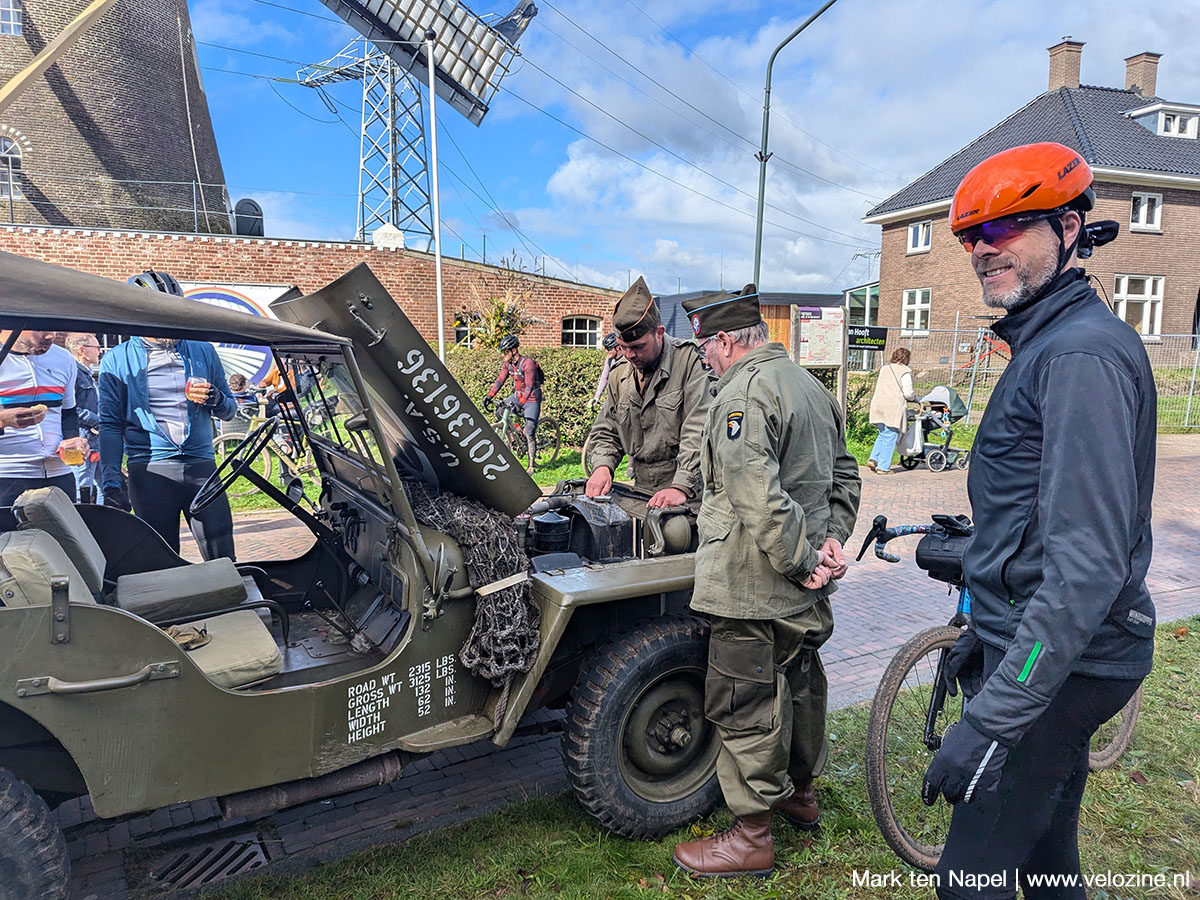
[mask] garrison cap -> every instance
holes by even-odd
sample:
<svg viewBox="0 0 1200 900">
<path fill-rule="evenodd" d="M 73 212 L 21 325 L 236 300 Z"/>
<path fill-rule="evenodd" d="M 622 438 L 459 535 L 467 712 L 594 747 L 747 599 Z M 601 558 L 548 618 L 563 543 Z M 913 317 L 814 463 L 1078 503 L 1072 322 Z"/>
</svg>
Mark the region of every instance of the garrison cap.
<svg viewBox="0 0 1200 900">
<path fill-rule="evenodd" d="M 721 331 L 730 332 L 762 323 L 756 285 L 750 282 L 735 296 L 723 291 L 709 294 L 683 301 L 683 307 L 688 316 L 694 335 L 699 338 L 711 337 Z"/>
<path fill-rule="evenodd" d="M 614 326 L 620 339 L 626 343 L 630 343 L 656 329 L 660 322 L 659 310 L 643 277 L 639 277 L 616 303 L 613 316 Z"/>
</svg>

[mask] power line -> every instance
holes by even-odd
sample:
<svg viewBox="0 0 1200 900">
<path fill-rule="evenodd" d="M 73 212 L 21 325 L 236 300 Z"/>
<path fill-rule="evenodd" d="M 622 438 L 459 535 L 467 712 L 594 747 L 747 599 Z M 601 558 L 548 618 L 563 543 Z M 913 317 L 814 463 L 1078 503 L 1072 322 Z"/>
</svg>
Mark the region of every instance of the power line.
<svg viewBox="0 0 1200 900">
<path fill-rule="evenodd" d="M 443 162 L 439 164 L 451 174 L 478 199 L 487 206 L 516 234 L 527 252 L 536 259 L 537 254 L 550 258 L 554 257 L 516 226 L 507 216 L 492 196 L 484 183 L 475 170 L 441 117 L 439 115 L 438 122 L 456 150 L 490 200 L 490 205 L 456 172 Z M 330 94 L 330 99 L 337 105 L 351 109 L 349 105 Z M 570 275 L 570 270 L 555 259 L 555 263 Z M 476 217 L 476 224 L 484 231 L 483 227 Z M 343 120 L 341 114 L 337 113 L 339 119 Z"/>
<path fill-rule="evenodd" d="M 666 146 L 634 128 L 609 112 L 588 98 L 582 95 L 534 62 L 526 57 L 526 61 L 545 76 L 553 81 L 561 87 L 592 107 L 642 139 L 667 153 L 686 165 L 717 181 L 719 183 L 753 200 L 758 199 L 753 195 L 698 165 L 688 160 L 684 157 Z M 846 237 L 852 240 L 859 240 L 861 236 L 845 233 L 791 212 L 776 205 L 767 203 L 767 206 L 776 211 L 796 219 L 805 223 L 837 235 Z M 260 57 L 298 65 L 304 65 L 300 62 L 266 54 L 248 51 L 242 51 L 235 48 L 227 47 L 206 42 L 199 42 L 206 46 L 210 46 L 234 52 L 243 52 Z M 603 67 L 617 78 L 619 78 L 632 88 L 639 91 L 645 96 L 653 100 L 666 109 L 671 109 L 623 78 L 601 63 L 597 60 L 592 60 Z M 331 120 L 325 120 L 317 119 L 298 109 L 281 96 L 277 90 L 275 92 L 286 103 L 298 112 L 311 118 L 315 121 L 326 123 L 331 123 Z M 495 203 L 493 197 L 492 203 L 497 207 L 493 209 L 512 229 L 512 223 L 508 221 L 502 212 Z M 569 41 L 557 34 L 555 35 L 583 54 L 585 52 Z M 469 167 L 470 164 L 466 157 L 456 145 L 456 148 Z M 481 186 L 485 185 L 472 168 L 472 172 Z M 710 134 L 720 140 L 725 140 L 708 129 L 704 129 Z M 345 106 L 346 105 L 335 98 L 331 97 L 335 103 Z M 697 112 L 699 112 L 707 118 L 712 119 L 701 111 L 697 109 Z M 525 248 L 531 252 L 530 247 Z M 486 193 L 486 187 L 484 189 Z"/>
<path fill-rule="evenodd" d="M 302 10 L 269 0 L 253 0 L 262 5 L 268 6 L 320 20 L 345 25 L 346 23 L 341 19 Z"/>
<path fill-rule="evenodd" d="M 632 0 L 625 1 L 640 13 L 666 35 L 690 54 L 748 98 L 757 102 L 758 98 L 739 85 L 701 56 L 693 49 L 666 28 Z M 886 172 L 860 160 L 815 136 L 798 125 L 781 112 L 776 112 L 775 115 L 804 135 L 849 160 L 887 177 L 899 181 L 905 180 L 892 173 Z"/>
<path fill-rule="evenodd" d="M 303 61 L 294 60 L 241 48 L 232 47 L 211 42 L 196 40 L 195 44 L 221 50 L 243 54 L 282 62 L 303 67 L 311 64 Z"/>
<path fill-rule="evenodd" d="M 607 52 L 618 59 L 632 70 L 638 73 L 662 90 L 723 128 L 727 127 L 696 107 L 609 47 L 602 43 L 594 36 L 547 0 L 543 0 L 544 4 L 559 16 Z M 814 179 L 855 193 L 877 202 L 883 198 L 866 193 L 803 168 L 779 156 L 777 161 Z"/>
<path fill-rule="evenodd" d="M 726 187 L 752 200 L 757 201 L 757 196 L 746 191 L 698 165 L 628 124 L 579 93 L 539 66 L 531 60 L 526 61 L 552 81 L 629 131 L 688 166 L 709 177 Z M 767 207 L 818 228 L 857 241 L 862 236 L 845 233 L 805 218 L 768 202 Z"/>
<path fill-rule="evenodd" d="M 757 219 L 756 214 L 739 208 L 720 200 L 662 173 L 616 149 L 527 100 L 511 89 L 507 89 L 509 94 L 534 109 L 566 128 L 646 171 L 692 193 L 748 218 Z M 850 244 L 806 233 L 782 224 L 767 221 L 766 224 L 803 237 L 847 247 L 859 248 L 861 244 Z"/>
<path fill-rule="evenodd" d="M 756 218 L 756 214 L 736 207 L 681 182 L 621 152 L 533 103 L 510 89 L 507 93 L 573 132 L 646 171 L 700 197 L 748 218 Z M 807 233 L 783 224 L 766 220 L 765 224 L 799 236 L 831 244 L 859 249 L 863 243 L 851 244 Z M 252 73 L 206 67 L 201 67 L 207 70 L 289 83 L 296 83 L 294 79 L 286 79 Z M 338 118 L 347 129 L 355 133 L 339 114 Z M 463 182 L 482 202 L 483 198 Z M 556 259 L 555 262 L 566 271 L 571 272 Z"/>
</svg>

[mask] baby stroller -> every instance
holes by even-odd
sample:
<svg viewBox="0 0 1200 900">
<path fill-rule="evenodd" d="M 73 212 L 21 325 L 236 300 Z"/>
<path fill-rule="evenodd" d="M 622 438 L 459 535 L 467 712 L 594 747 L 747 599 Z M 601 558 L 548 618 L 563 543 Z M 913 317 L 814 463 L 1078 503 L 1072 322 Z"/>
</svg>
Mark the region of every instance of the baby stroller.
<svg viewBox="0 0 1200 900">
<path fill-rule="evenodd" d="M 952 467 L 964 469 L 969 465 L 969 450 L 950 446 L 953 435 L 952 424 L 963 418 L 967 411 L 965 404 L 953 389 L 944 385 L 935 386 L 926 396 L 920 398 L 921 411 L 909 410 L 910 423 L 898 448 L 901 466 L 907 470 L 915 469 L 923 460 L 930 471 L 939 472 Z M 929 437 L 933 432 L 944 432 L 944 441 L 940 443 L 929 442 Z"/>
</svg>

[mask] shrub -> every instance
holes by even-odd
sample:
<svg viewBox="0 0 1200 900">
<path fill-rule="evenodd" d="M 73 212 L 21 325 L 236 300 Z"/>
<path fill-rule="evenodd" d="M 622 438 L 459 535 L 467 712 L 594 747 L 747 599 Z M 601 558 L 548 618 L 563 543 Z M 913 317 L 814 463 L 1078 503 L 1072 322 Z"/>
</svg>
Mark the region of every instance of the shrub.
<svg viewBox="0 0 1200 900">
<path fill-rule="evenodd" d="M 851 375 L 847 383 L 846 417 L 845 426 L 847 441 L 873 442 L 879 431 L 869 421 L 869 409 L 877 378 L 877 373 L 866 373 L 859 375 Z"/>
<path fill-rule="evenodd" d="M 581 447 L 598 411 L 587 410 L 587 401 L 593 396 L 605 356 L 602 350 L 561 347 L 539 347 L 531 353 L 541 367 L 544 375 L 542 416 L 554 417 L 560 424 L 564 446 Z M 471 398 L 479 405 L 492 385 L 502 365 L 502 356 L 497 350 L 456 346 L 447 353 L 446 363 L 451 372 Z M 512 393 L 513 386 L 511 378 L 498 396 L 502 398 Z"/>
</svg>

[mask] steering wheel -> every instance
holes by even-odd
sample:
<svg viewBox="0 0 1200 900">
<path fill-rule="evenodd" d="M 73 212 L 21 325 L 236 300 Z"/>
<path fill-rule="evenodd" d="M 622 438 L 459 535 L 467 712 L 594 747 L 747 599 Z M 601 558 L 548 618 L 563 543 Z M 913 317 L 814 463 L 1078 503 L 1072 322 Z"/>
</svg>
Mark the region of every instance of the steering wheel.
<svg viewBox="0 0 1200 900">
<path fill-rule="evenodd" d="M 221 496 L 226 493 L 231 485 L 251 466 L 252 462 L 269 444 L 279 425 L 279 419 L 275 417 L 269 419 L 250 432 L 233 451 L 224 458 L 220 464 L 199 489 L 189 505 L 189 515 L 195 515 L 207 508 Z"/>
</svg>

